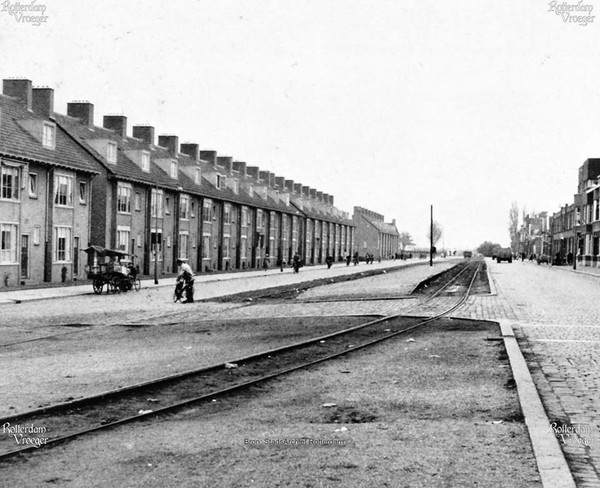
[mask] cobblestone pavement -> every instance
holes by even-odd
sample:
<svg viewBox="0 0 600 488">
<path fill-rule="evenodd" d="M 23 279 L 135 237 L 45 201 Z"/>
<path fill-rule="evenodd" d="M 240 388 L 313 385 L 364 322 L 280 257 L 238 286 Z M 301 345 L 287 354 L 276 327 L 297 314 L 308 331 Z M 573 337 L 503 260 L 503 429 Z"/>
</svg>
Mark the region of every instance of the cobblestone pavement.
<svg viewBox="0 0 600 488">
<path fill-rule="evenodd" d="M 498 295 L 486 297 L 473 297 L 454 315 L 460 317 L 511 321 L 553 429 L 559 433 L 558 438 L 578 487 L 600 487 L 600 308 L 597 302 L 600 285 L 600 276 L 589 270 L 592 275 L 576 273 L 569 269 L 519 262 L 498 264 L 488 260 L 488 266 Z"/>
</svg>

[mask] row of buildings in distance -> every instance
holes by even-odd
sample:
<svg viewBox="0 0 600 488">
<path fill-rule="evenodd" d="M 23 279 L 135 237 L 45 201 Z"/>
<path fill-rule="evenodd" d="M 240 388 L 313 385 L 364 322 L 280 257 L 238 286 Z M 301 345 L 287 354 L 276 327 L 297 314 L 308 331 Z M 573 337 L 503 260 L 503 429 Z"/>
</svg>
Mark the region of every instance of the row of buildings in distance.
<svg viewBox="0 0 600 488">
<path fill-rule="evenodd" d="M 94 104 L 79 101 L 68 104 L 66 116 L 54 111 L 54 91 L 50 88 L 33 88 L 30 79 L 5 79 L 0 97 L 0 278 L 4 286 L 85 279 L 89 255 L 83 251 L 92 245 L 118 250 L 130 255 L 142 274 L 167 274 L 175 271 L 178 258 L 188 262 L 196 273 L 273 267 L 288 263 L 297 252 L 306 265 L 324 263 L 327 255 L 338 261 L 353 253 L 384 258 L 393 256 L 398 252 L 399 234 L 394 221 L 386 224 L 383 215 L 356 206 L 352 216 L 334 206 L 334 196 L 227 156 L 219 156 L 216 151 L 201 150 L 197 143 L 180 143 L 176 135 L 155 135 L 154 126 L 135 125 L 128 136 L 127 118 L 122 115 L 105 115 L 102 127 L 94 125 Z"/>
<path fill-rule="evenodd" d="M 555 264 L 566 264 L 587 267 L 599 267 L 600 257 L 600 159 L 592 158 L 586 160 L 579 169 L 577 193 L 574 194 L 573 202 L 566 204 L 550 216 L 547 212 L 526 216 L 520 233 L 521 249 L 528 255 L 534 254 L 538 256 L 542 254 L 548 255 L 551 262 Z"/>
</svg>

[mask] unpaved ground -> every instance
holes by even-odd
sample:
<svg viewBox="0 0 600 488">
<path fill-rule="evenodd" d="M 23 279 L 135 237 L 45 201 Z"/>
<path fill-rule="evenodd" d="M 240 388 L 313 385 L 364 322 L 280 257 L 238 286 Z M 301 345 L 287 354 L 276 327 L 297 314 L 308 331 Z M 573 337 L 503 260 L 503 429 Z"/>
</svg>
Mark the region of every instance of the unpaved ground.
<svg viewBox="0 0 600 488">
<path fill-rule="evenodd" d="M 405 487 L 471 486 L 520 488 L 541 487 L 502 343 L 485 339 L 499 334 L 496 324 L 444 320 L 442 325 L 412 335 L 378 347 L 353 353 L 343 360 L 293 374 L 243 394 L 185 411 L 169 418 L 127 426 L 85 438 L 4 465 L 2 479 L 7 486 L 116 487 L 245 487 L 249 486 L 356 487 L 378 486 Z"/>
<path fill-rule="evenodd" d="M 11 375 L 2 377 L 2 401 L 0 405 L 0 416 L 5 416 L 118 388 L 189 370 L 220 363 L 354 326 L 368 321 L 369 317 L 300 317 L 296 318 L 250 318 L 242 320 L 189 320 L 185 322 L 165 323 L 143 326 L 119 326 L 83 328 L 80 333 L 75 332 L 46 340 L 24 343 L 2 348 L 0 359 L 0 370 L 16 364 L 21 366 L 12 370 Z"/>
</svg>

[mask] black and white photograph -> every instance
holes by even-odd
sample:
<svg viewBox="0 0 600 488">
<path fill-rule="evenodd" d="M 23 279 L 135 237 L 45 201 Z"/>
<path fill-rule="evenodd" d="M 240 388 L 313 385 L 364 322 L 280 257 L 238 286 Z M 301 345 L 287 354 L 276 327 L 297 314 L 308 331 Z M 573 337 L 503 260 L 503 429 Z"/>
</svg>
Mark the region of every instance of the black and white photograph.
<svg viewBox="0 0 600 488">
<path fill-rule="evenodd" d="M 356 0 L 178 0 L 0 0 L 0 487 L 170 488 L 181 487 L 600 488 L 600 4 L 593 0 L 478 1 Z"/>
</svg>

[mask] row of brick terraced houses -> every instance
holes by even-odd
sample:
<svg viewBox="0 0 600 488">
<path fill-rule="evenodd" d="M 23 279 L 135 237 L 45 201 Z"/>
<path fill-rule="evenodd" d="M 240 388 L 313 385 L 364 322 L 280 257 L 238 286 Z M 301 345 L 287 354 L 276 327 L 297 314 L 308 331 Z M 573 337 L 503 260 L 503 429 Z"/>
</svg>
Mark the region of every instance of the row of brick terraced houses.
<svg viewBox="0 0 600 488">
<path fill-rule="evenodd" d="M 557 212 L 553 214 L 550 220 L 551 250 L 553 260 L 559 259 L 561 263 L 570 262 L 574 257 L 576 266 L 600 267 L 600 158 L 591 158 L 586 160 L 579 169 L 578 176 L 578 187 L 572 203 L 567 203 Z"/>
<path fill-rule="evenodd" d="M 90 244 L 120 250 L 130 255 L 143 274 L 175 272 L 177 259 L 184 259 L 198 273 L 279 266 L 280 262 L 289 263 L 296 252 L 308 264 L 323 263 L 328 255 L 337 260 L 355 252 L 386 257 L 398 252 L 398 232 L 394 223 L 385 224 L 381 215 L 356 207 L 353 217 L 335 208 L 333 196 L 229 157 L 217 156 L 216 151 L 201 151 L 196 143 L 179 144 L 177 135 L 160 135 L 156 144 L 154 127 L 134 125 L 132 137 L 127 136 L 127 118 L 121 115 L 104 115 L 102 128 L 94 125 L 94 106 L 88 102 L 69 102 L 66 116 L 54 112 L 54 91 L 50 88 L 33 88 L 30 79 L 9 79 L 3 81 L 3 93 L 0 97 L 0 169 L 1 173 L 0 222 L 2 241 L 0 251 L 0 278 L 5 286 L 84 279 L 88 255 L 82 251 Z"/>
<path fill-rule="evenodd" d="M 565 204 L 559 211 L 551 215 L 546 212 L 525 216 L 520 235 L 520 251 L 524 251 L 528 255 L 537 255 L 544 254 L 548 255 L 549 261 L 554 264 L 565 264 L 579 266 L 600 267 L 600 158 L 591 158 L 586 160 L 579 169 L 577 194 L 575 192 L 573 202 Z"/>
</svg>

